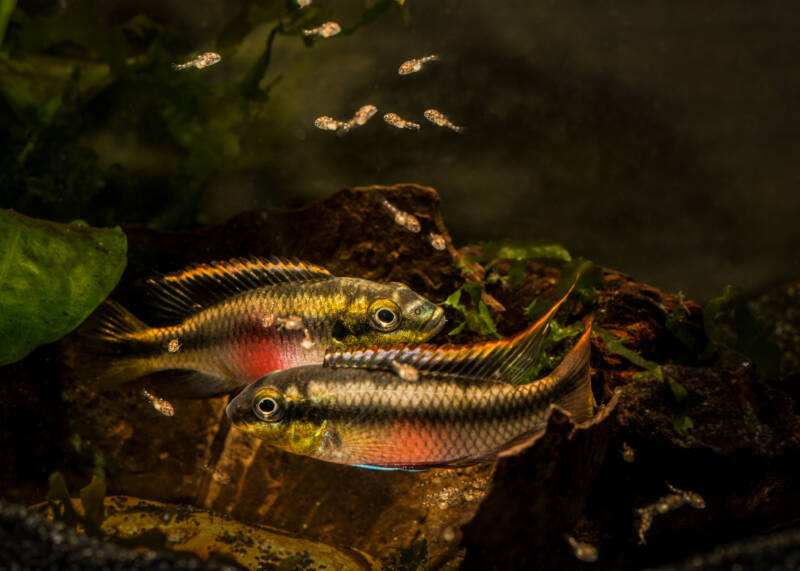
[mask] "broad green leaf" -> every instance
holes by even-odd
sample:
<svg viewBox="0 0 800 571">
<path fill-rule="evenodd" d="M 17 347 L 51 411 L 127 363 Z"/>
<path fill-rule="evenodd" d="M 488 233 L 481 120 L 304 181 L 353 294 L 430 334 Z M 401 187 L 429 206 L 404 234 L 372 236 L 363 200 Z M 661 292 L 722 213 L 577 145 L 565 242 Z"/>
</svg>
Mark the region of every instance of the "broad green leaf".
<svg viewBox="0 0 800 571">
<path fill-rule="evenodd" d="M 528 318 L 531 322 L 535 322 L 547 313 L 552 308 L 555 303 L 555 301 L 540 299 L 542 298 L 536 298 L 525 308 L 525 312 Z"/>
<path fill-rule="evenodd" d="M 126 263 L 126 238 L 120 229 L 93 228 L 83 223 L 61 224 L 27 217 L 10 210 L 0 210 L 0 366 L 22 358 L 40 345 L 58 340 L 81 323 L 108 295 L 120 279 Z"/>
</svg>

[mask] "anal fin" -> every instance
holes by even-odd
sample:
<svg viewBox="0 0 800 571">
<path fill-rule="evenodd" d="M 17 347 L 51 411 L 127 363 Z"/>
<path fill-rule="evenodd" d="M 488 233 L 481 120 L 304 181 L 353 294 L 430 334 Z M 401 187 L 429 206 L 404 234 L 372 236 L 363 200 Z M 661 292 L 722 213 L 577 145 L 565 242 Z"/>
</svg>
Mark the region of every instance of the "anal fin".
<svg viewBox="0 0 800 571">
<path fill-rule="evenodd" d="M 166 399 L 175 398 L 209 398 L 229 394 L 244 385 L 236 384 L 229 380 L 201 372 L 190 370 L 176 369 L 156 372 L 140 379 L 136 384 L 146 388 L 158 396 Z"/>
</svg>

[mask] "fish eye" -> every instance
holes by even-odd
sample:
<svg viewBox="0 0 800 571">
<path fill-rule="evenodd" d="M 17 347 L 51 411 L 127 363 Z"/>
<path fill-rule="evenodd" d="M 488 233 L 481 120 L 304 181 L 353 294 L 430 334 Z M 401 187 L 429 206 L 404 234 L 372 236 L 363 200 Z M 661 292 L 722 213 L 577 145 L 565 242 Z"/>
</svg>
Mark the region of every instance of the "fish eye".
<svg viewBox="0 0 800 571">
<path fill-rule="evenodd" d="M 400 311 L 398 306 L 390 300 L 378 300 L 371 306 L 369 314 L 372 325 L 379 331 L 388 332 L 396 330 L 400 323 Z"/>
<path fill-rule="evenodd" d="M 254 401 L 253 408 L 254 414 L 260 419 L 269 422 L 277 422 L 284 416 L 285 408 L 282 398 L 276 394 L 268 394 L 260 396 Z"/>
</svg>

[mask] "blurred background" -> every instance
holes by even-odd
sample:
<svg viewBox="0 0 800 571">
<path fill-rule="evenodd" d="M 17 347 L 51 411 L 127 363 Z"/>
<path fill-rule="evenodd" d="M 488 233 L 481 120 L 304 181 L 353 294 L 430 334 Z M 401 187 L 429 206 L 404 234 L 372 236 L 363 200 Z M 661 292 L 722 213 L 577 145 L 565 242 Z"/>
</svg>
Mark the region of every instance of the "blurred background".
<svg viewBox="0 0 800 571">
<path fill-rule="evenodd" d="M 436 187 L 442 198 L 442 212 L 457 245 L 503 238 L 559 241 L 572 252 L 662 288 L 705 301 L 733 283 L 753 295 L 766 287 L 800 277 L 800 115 L 796 110 L 800 96 L 800 10 L 786 1 L 699 3 L 682 0 L 617 0 L 603 5 L 582 0 L 489 3 L 481 1 L 317 0 L 301 10 L 294 1 L 236 1 L 0 0 L 0 145 L 0 206 L 59 221 L 80 218 L 96 225 L 142 223 L 166 229 L 218 223 L 243 210 L 270 206 L 296 207 L 348 186 L 410 182 Z M 342 136 L 314 128 L 314 119 L 322 114 L 345 120 L 367 103 L 379 107 L 372 120 Z M 210 68 L 175 71 L 172 67 L 208 50 L 221 54 L 222 61 Z M 459 133 L 433 125 L 422 117 L 427 108 L 436 108 L 466 130 Z M 326 21 L 339 22 L 342 34 L 313 40 L 301 33 Z M 440 56 L 413 75 L 397 75 L 402 61 L 432 54 Z M 381 119 L 389 111 L 422 125 L 419 132 L 395 129 Z"/>
</svg>

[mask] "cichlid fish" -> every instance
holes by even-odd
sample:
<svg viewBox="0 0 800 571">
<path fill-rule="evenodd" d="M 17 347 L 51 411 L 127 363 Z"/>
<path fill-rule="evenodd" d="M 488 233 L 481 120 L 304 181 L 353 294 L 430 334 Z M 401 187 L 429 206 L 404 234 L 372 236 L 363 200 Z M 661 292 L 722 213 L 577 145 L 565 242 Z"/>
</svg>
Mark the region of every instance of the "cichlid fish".
<svg viewBox="0 0 800 571">
<path fill-rule="evenodd" d="M 283 450 L 327 461 L 369 468 L 418 470 L 434 467 L 451 467 L 492 460 L 515 452 L 531 443 L 543 431 L 551 404 L 561 406 L 581 422 L 594 412 L 589 367 L 590 345 L 590 326 L 556 369 L 546 377 L 518 387 L 505 380 L 518 380 L 529 363 L 544 327 L 539 322 L 516 337 L 495 342 L 438 351 L 429 345 L 415 357 L 403 358 L 401 365 L 416 368 L 416 376 L 390 365 L 397 362 L 387 351 L 382 360 L 374 353 L 362 358 L 367 364 L 354 367 L 359 356 L 329 358 L 348 364 L 342 367 L 311 365 L 271 373 L 244 389 L 225 409 L 233 425 Z"/>
<path fill-rule="evenodd" d="M 164 315 L 177 321 L 175 325 L 151 328 L 114 301 L 105 303 L 94 318 L 94 322 L 67 350 L 68 359 L 84 377 L 95 378 L 99 389 L 113 389 L 145 375 L 169 371 L 150 379 L 153 391 L 163 396 L 202 397 L 228 393 L 274 370 L 321 362 L 327 350 L 360 345 L 424 342 L 440 331 L 445 322 L 443 310 L 400 283 L 383 284 L 357 278 L 335 277 L 323 268 L 306 263 L 252 258 L 202 264 L 147 282 L 152 296 Z M 81 356 L 88 347 L 96 353 L 89 358 Z"/>
</svg>

